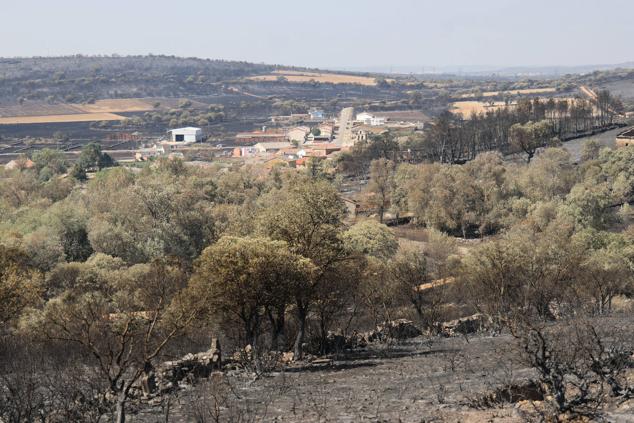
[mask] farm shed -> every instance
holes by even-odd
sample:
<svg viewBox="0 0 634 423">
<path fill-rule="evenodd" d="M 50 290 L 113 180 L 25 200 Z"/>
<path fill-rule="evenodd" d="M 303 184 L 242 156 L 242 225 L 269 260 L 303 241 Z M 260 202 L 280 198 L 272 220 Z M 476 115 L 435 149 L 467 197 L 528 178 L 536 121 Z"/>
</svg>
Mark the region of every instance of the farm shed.
<svg viewBox="0 0 634 423">
<path fill-rule="evenodd" d="M 185 127 L 183 128 L 172 129 L 167 133 L 170 133 L 170 140 L 173 142 L 197 142 L 202 141 L 203 133 L 201 128 L 191 127 Z"/>
</svg>

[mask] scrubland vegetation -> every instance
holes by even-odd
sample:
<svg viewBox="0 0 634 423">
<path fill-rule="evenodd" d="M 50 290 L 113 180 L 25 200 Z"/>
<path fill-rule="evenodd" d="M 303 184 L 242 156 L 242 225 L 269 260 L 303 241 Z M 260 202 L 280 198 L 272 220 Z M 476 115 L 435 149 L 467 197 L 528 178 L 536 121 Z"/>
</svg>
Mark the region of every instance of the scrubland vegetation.
<svg viewBox="0 0 634 423">
<path fill-rule="evenodd" d="M 406 317 L 430 339 L 443 331 L 442 322 L 478 312 L 485 317 L 487 331 L 512 335 L 508 343 L 517 347 L 544 397 L 533 412 L 545 419 L 600 415 L 607 401 L 631 399 L 631 339 L 622 339 L 613 326 L 599 326 L 593 318 L 617 313 L 631 322 L 632 311 L 622 306 L 633 293 L 634 235 L 630 202 L 634 193 L 634 149 L 601 150 L 588 143 L 581 163 L 573 164 L 566 150 L 548 147 L 527 163 L 509 163 L 497 152 L 482 153 L 464 165 L 442 163 L 396 164 L 384 157 L 371 162 L 368 194 L 379 213 L 413 214 L 414 224 L 427 229 L 424 243 L 399 242 L 390 228 L 370 219 L 351 224 L 337 188 L 340 180 L 316 165 L 305 173 L 275 171 L 265 176 L 255 168 L 190 167 L 178 160 L 159 160 L 140 169 L 117 166 L 94 146 L 86 147 L 79 162 L 71 167 L 60 154 L 45 149 L 34 157 L 35 167 L 3 171 L 0 183 L 0 281 L 2 346 L 0 408 L 4 421 L 34 421 L 43 416 L 59 416 L 60 421 L 94 421 L 108 414 L 123 422 L 126 409 L 137 409 L 144 394 L 155 394 L 151 381 L 161 361 L 206 349 L 212 336 L 221 338 L 225 357 L 242 350 L 235 364 L 264 377 L 289 350 L 295 362 L 356 348 L 351 342 L 359 339 L 380 344 L 396 337 L 390 330 L 366 338 L 362 333 Z M 232 421 L 229 402 L 218 410 L 224 421 Z"/>
</svg>

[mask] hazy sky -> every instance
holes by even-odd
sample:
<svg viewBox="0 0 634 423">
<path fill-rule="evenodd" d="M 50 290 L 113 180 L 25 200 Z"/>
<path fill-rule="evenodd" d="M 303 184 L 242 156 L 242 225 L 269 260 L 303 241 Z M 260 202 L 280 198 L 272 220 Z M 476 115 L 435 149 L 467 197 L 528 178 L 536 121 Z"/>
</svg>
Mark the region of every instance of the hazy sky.
<svg viewBox="0 0 634 423">
<path fill-rule="evenodd" d="M 74 54 L 168 54 L 283 64 L 322 67 L 488 65 L 567 65 L 617 63 L 634 60 L 634 0 L 312 0 L 55 0 L 0 0 L 0 56 L 20 56 Z"/>
</svg>

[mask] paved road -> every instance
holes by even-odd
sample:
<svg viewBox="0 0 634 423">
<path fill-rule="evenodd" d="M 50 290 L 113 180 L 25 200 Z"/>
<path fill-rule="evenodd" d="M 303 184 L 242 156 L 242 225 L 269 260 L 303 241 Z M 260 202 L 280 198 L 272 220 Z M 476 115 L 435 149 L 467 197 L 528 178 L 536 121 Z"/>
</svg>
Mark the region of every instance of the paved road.
<svg viewBox="0 0 634 423">
<path fill-rule="evenodd" d="M 568 141 L 563 143 L 562 146 L 570 152 L 573 161 L 579 161 L 585 142 L 591 139 L 597 141 L 602 146 L 615 147 L 616 143 L 616 135 L 624 130 L 626 128 L 617 128 L 603 133 Z"/>
<path fill-rule="evenodd" d="M 339 120 L 339 130 L 335 140 L 336 144 L 344 146 L 350 146 L 354 144 L 352 129 L 353 125 L 354 115 L 354 108 L 350 107 L 341 110 Z"/>
</svg>

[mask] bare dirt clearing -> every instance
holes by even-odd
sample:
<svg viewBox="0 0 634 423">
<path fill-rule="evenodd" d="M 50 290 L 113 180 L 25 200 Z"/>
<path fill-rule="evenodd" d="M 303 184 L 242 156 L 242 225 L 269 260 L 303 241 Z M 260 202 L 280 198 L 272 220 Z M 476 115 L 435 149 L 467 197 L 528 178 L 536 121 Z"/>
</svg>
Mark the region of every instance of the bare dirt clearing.
<svg viewBox="0 0 634 423">
<path fill-rule="evenodd" d="M 160 97 L 151 97 L 147 98 L 110 99 L 97 100 L 93 103 L 87 104 L 74 104 L 71 105 L 88 113 L 112 113 L 141 112 L 150 111 L 156 109 L 166 109 L 179 107 L 182 103 L 188 103 L 190 108 L 204 108 L 208 106 L 204 103 L 186 98 L 174 97 L 176 98 Z"/>
<path fill-rule="evenodd" d="M 614 148 L 616 145 L 616 136 L 623 131 L 623 128 L 617 128 L 603 133 L 567 141 L 562 144 L 562 147 L 570 152 L 573 161 L 580 161 L 583 150 L 583 147 L 585 143 L 591 140 L 595 141 L 602 147 Z"/>
</svg>

